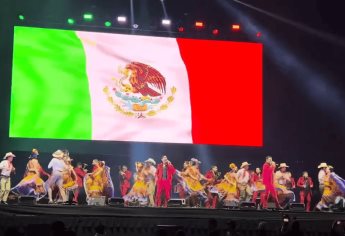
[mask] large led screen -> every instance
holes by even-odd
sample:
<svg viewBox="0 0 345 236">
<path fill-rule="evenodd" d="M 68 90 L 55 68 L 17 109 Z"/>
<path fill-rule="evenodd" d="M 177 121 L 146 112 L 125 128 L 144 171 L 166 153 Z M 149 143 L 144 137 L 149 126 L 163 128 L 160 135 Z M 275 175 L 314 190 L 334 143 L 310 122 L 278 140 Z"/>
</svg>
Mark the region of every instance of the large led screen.
<svg viewBox="0 0 345 236">
<path fill-rule="evenodd" d="M 263 142 L 262 71 L 262 44 L 256 43 L 209 40 L 145 36 L 79 31 L 26 27 L 21 26 L 14 29 L 13 66 L 10 117 L 10 137 L 55 139 L 100 140 L 231 145 L 246 146 L 262 146 Z"/>
</svg>

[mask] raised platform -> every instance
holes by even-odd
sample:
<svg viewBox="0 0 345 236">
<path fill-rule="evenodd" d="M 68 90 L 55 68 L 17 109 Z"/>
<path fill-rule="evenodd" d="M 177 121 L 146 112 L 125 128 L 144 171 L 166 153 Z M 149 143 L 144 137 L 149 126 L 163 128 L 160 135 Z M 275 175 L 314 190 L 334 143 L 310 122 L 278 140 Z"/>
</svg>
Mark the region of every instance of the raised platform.
<svg viewBox="0 0 345 236">
<path fill-rule="evenodd" d="M 300 221 L 302 230 L 306 233 L 316 233 L 326 234 L 330 232 L 332 223 L 336 220 L 345 221 L 345 213 L 317 212 L 299 212 L 281 211 L 247 210 L 210 209 L 198 208 L 154 208 L 144 207 L 80 206 L 50 205 L 36 205 L 32 206 L 20 205 L 0 205 L 0 226 L 5 227 L 11 226 L 36 225 L 48 225 L 52 222 L 58 220 L 65 222 L 66 226 L 83 235 L 90 235 L 93 233 L 91 229 L 99 224 L 103 224 L 116 235 L 143 235 L 142 232 L 149 232 L 153 233 L 156 225 L 178 225 L 185 228 L 189 235 L 207 235 L 207 229 L 208 221 L 211 217 L 217 219 L 221 228 L 225 228 L 227 221 L 232 220 L 236 221 L 238 230 L 248 235 L 254 235 L 259 222 L 266 221 L 272 234 L 279 231 L 282 221 L 282 216 L 286 214 Z M 132 230 L 131 234 L 126 234 L 127 230 Z"/>
</svg>

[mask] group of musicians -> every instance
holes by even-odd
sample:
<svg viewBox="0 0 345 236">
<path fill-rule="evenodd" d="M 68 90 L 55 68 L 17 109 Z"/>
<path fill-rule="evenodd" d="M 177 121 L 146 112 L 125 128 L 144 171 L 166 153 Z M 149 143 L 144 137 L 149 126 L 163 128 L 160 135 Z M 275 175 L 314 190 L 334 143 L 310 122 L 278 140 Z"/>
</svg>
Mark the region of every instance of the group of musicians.
<svg viewBox="0 0 345 236">
<path fill-rule="evenodd" d="M 259 203 L 262 208 L 268 208 L 269 199 L 274 203 L 276 208 L 280 209 L 295 200 L 294 188 L 299 189 L 300 202 L 305 204 L 306 211 L 310 211 L 314 182 L 305 170 L 296 182 L 288 170 L 289 166 L 285 163 L 281 163 L 277 167 L 271 156 L 267 156 L 262 168 L 250 169 L 251 163 L 243 162 L 239 169 L 233 162 L 229 166 L 229 171 L 222 176 L 217 166 L 213 166 L 203 175 L 199 167 L 201 163 L 198 159 L 192 157 L 190 161 L 185 161 L 182 170 L 177 170 L 165 154 L 158 165 L 154 159 L 150 158 L 143 162 L 136 162 L 134 175 L 126 166 L 121 166 L 118 173 L 120 181 L 119 189 L 126 206 L 134 205 L 166 207 L 173 191 L 178 194 L 180 199 L 189 199 L 188 204 L 193 207 L 199 207 L 203 205 L 208 208 L 215 208 L 221 203 L 225 205 L 242 202 L 250 202 Z M 52 158 L 47 168 L 52 170 L 50 174 L 45 171 L 39 163 L 39 153 L 37 149 L 33 149 L 28 161 L 24 177 L 15 187 L 11 188 L 11 173 L 16 172 L 12 162 L 15 155 L 10 152 L 5 155 L 0 165 L 0 200 L 2 204 L 7 204 L 8 195 L 11 191 L 19 196 L 35 196 L 38 200 L 48 194 L 49 203 L 73 201 L 78 202 L 79 192 L 84 189 L 88 199 L 103 196 L 109 198 L 114 196 L 114 187 L 110 175 L 110 168 L 102 161 L 95 159 L 92 163 L 92 171 L 88 172 L 86 164 L 78 163 L 73 167 L 71 158 L 68 151 L 57 150 L 52 154 Z M 333 204 L 340 198 L 345 197 L 345 181 L 333 172 L 333 168 L 325 163 L 321 163 L 318 167 L 320 169 L 318 174 L 319 188 L 322 197 L 315 209 L 320 210 Z M 46 176 L 47 180 L 43 181 L 42 176 Z M 130 185 L 133 177 L 134 183 Z"/>
</svg>

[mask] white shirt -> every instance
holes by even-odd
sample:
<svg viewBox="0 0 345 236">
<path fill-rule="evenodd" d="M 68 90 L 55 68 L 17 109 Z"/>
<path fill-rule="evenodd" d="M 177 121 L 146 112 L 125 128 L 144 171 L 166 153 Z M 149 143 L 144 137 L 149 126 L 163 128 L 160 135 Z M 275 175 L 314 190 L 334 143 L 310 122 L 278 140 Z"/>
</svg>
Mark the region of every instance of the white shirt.
<svg viewBox="0 0 345 236">
<path fill-rule="evenodd" d="M 237 173 L 237 179 L 239 184 L 248 184 L 248 183 L 250 179 L 250 175 L 248 171 L 247 171 L 244 168 L 240 169 Z"/>
<path fill-rule="evenodd" d="M 318 178 L 319 184 L 324 184 L 325 172 L 323 169 L 321 169 L 318 174 Z"/>
<path fill-rule="evenodd" d="M 66 165 L 64 161 L 56 158 L 53 158 L 48 165 L 48 169 L 51 169 L 52 167 L 53 172 L 57 171 L 61 171 L 60 172 L 64 170 L 65 168 L 66 170 Z"/>
<path fill-rule="evenodd" d="M 6 176 L 10 176 L 10 175 L 12 171 L 13 167 L 12 163 L 11 163 L 7 160 L 3 160 L 0 164 L 1 175 Z"/>
</svg>

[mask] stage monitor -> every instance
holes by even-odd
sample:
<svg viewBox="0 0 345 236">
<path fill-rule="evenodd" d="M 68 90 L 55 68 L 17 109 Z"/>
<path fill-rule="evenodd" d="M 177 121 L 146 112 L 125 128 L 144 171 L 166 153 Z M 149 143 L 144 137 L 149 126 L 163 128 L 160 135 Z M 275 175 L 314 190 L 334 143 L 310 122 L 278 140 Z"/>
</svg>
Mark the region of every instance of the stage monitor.
<svg viewBox="0 0 345 236">
<path fill-rule="evenodd" d="M 15 26 L 14 33 L 13 62 L 9 137 L 14 138 L 27 138 L 153 142 L 250 146 L 262 146 L 263 142 L 262 71 L 262 44 L 258 43 L 146 36 Z"/>
</svg>

